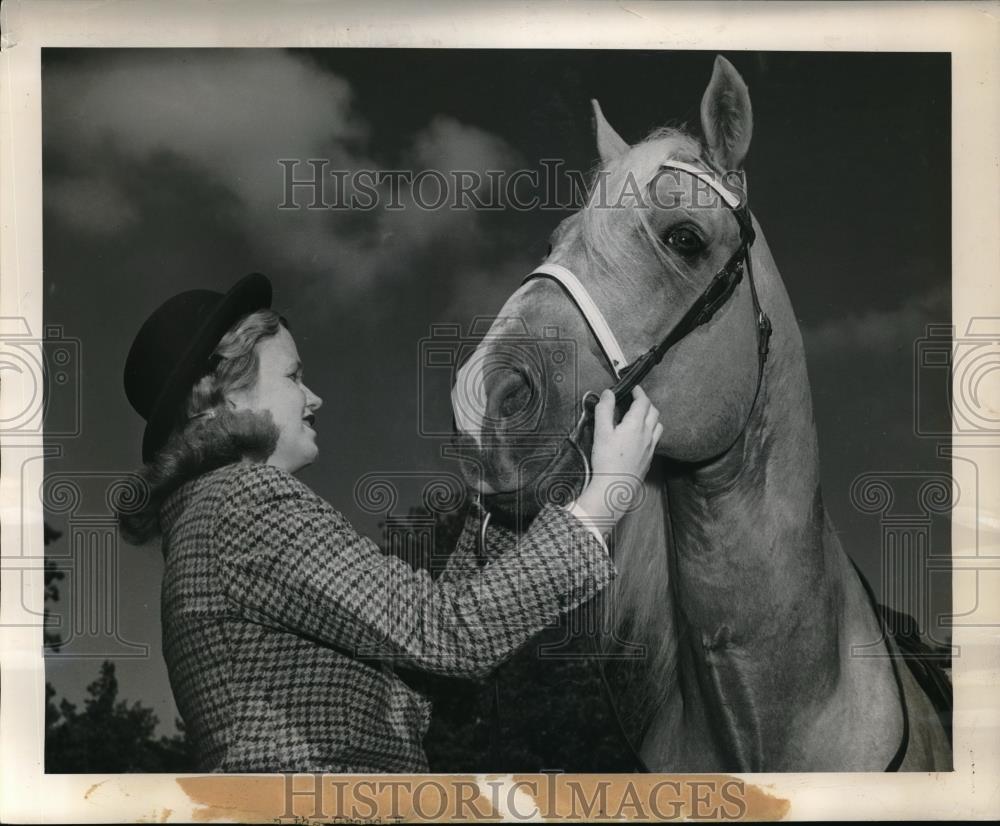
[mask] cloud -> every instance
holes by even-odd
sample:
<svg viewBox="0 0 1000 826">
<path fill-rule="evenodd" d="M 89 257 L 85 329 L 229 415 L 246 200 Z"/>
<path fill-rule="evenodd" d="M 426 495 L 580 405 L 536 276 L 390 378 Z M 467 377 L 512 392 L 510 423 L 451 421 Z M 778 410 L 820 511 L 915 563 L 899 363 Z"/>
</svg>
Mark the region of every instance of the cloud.
<svg viewBox="0 0 1000 826">
<path fill-rule="evenodd" d="M 881 356 L 889 352 L 904 349 L 909 352 L 917 338 L 923 336 L 928 321 L 947 322 L 950 318 L 950 290 L 946 287 L 937 287 L 920 295 L 912 297 L 899 306 L 889 310 L 874 310 L 827 321 L 802 330 L 806 351 L 810 359 L 836 359 L 864 355 Z"/>
<path fill-rule="evenodd" d="M 412 187 L 406 187 L 401 194 L 403 209 L 379 212 L 378 235 L 381 241 L 401 242 L 411 249 L 425 249 L 437 239 L 447 239 L 450 245 L 474 247 L 488 243 L 480 234 L 480 225 L 472 193 L 487 201 L 489 185 L 488 171 L 511 171 L 520 163 L 518 154 L 502 139 L 480 128 L 462 123 L 449 116 L 435 115 L 425 128 L 415 134 L 408 149 L 403 155 L 403 164 L 414 176 Z M 472 189 L 474 181 L 463 173 L 475 175 L 482 184 Z M 472 194 L 460 192 L 467 181 Z"/>
<path fill-rule="evenodd" d="M 46 122 L 46 138 L 58 141 L 63 152 L 78 158 L 110 148 L 125 158 L 144 159 L 158 152 L 174 153 L 192 161 L 227 184 L 249 204 L 273 208 L 279 194 L 274 183 L 280 180 L 277 158 L 330 157 L 330 152 L 365 137 L 365 124 L 352 113 L 352 92 L 346 81 L 313 68 L 284 51 L 266 50 L 187 51 L 159 50 L 117 53 L 112 59 L 89 67 L 57 68 L 46 80 L 46 91 L 54 96 L 49 111 L 58 112 L 58 120 Z"/>
<path fill-rule="evenodd" d="M 520 158 L 502 139 L 476 127 L 463 124 L 449 116 L 438 115 L 414 138 L 412 153 L 416 162 L 426 169 L 449 170 L 472 170 L 484 175 L 487 170 L 510 170 L 518 165 Z"/>
<path fill-rule="evenodd" d="M 112 235 L 137 222 L 139 218 L 138 210 L 128 197 L 112 180 L 106 178 L 64 177 L 56 180 L 45 190 L 45 204 L 66 222 L 79 230 L 100 235 Z"/>
<path fill-rule="evenodd" d="M 272 50 L 127 50 L 111 53 L 96 63 L 53 65 L 46 73 L 45 144 L 55 162 L 46 170 L 46 204 L 53 216 L 79 231 L 105 236 L 155 219 L 143 214 L 144 174 L 170 160 L 181 172 L 167 179 L 170 188 L 183 188 L 182 173 L 206 182 L 230 195 L 225 218 L 270 262 L 306 273 L 340 299 L 384 287 L 386 281 L 410 275 L 405 264 L 419 254 L 431 254 L 438 246 L 448 245 L 448 255 L 487 258 L 491 240 L 483 235 L 475 210 L 421 209 L 405 186 L 401 192 L 402 210 L 374 209 L 368 212 L 277 208 L 285 197 L 282 159 L 328 159 L 330 170 L 380 169 L 369 154 L 371 128 L 358 111 L 350 83 L 289 52 Z M 389 159 L 413 171 L 510 169 L 518 156 L 499 136 L 440 114 L 414 135 L 399 137 L 399 158 Z M 312 171 L 301 163 L 294 173 L 300 180 Z M 303 205 L 312 199 L 301 189 L 296 198 Z M 423 191 L 433 195 L 433 181 Z"/>
</svg>

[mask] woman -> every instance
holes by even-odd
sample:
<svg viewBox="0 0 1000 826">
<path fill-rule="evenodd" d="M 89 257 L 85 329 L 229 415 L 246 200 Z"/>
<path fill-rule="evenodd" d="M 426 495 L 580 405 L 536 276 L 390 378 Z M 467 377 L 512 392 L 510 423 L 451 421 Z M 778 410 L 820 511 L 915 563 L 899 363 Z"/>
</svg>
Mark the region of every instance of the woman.
<svg viewBox="0 0 1000 826">
<path fill-rule="evenodd" d="M 201 290 L 182 293 L 158 308 L 140 329 L 125 363 L 125 390 L 132 405 L 147 422 L 142 447 L 147 495 L 139 511 L 119 514 L 123 533 L 134 542 L 161 535 L 166 564 L 162 592 L 163 646 L 173 692 L 199 758 L 198 769 L 232 772 L 422 772 L 428 768 L 422 745 L 431 703 L 394 673 L 394 664 L 450 675 L 480 676 L 488 673 L 559 616 L 587 601 L 613 578 L 614 570 L 597 526 L 617 519 L 606 503 L 607 482 L 644 476 L 661 430 L 657 413 L 641 392 L 620 425 L 613 425 L 610 393 L 598 405 L 593 463 L 595 478 L 570 509 L 547 506 L 521 538 L 497 528 L 490 531 L 490 546 L 504 553 L 481 569 L 470 562 L 479 519 L 471 516 L 447 569 L 437 580 L 387 555 L 353 530 L 344 517 L 292 475 L 317 458 L 316 415 L 322 401 L 305 386 L 295 343 L 282 319 L 270 310 L 271 288 L 267 279 L 254 273 L 224 294 Z"/>
</svg>

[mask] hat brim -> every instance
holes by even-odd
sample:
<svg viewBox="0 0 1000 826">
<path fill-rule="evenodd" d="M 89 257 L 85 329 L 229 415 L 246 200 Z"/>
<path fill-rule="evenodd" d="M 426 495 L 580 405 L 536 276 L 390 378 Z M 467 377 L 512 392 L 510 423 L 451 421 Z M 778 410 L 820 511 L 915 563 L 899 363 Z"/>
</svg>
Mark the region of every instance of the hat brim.
<svg viewBox="0 0 1000 826">
<path fill-rule="evenodd" d="M 255 311 L 270 308 L 272 300 L 272 286 L 265 275 L 253 273 L 243 278 L 227 292 L 220 303 L 193 334 L 189 345 L 168 378 L 154 404 L 145 429 L 142 442 L 142 457 L 144 462 L 149 462 L 166 441 L 174 424 L 176 410 L 199 378 L 204 374 L 210 356 L 222 338 L 237 321 Z"/>
</svg>

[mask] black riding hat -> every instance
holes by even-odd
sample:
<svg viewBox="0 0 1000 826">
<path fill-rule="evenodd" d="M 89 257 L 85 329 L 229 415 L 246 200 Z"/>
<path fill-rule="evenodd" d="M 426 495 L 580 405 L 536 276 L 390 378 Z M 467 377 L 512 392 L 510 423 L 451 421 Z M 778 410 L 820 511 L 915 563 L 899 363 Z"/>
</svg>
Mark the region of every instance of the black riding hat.
<svg viewBox="0 0 1000 826">
<path fill-rule="evenodd" d="M 147 422 L 142 443 L 142 459 L 148 463 L 167 440 L 178 408 L 199 378 L 207 372 L 209 358 L 221 339 L 236 322 L 250 313 L 271 307 L 272 290 L 269 280 L 256 272 L 243 278 L 225 294 L 209 290 L 190 290 L 172 297 L 155 310 L 141 327 L 130 349 L 124 368 L 124 388 L 130 404 Z"/>
</svg>

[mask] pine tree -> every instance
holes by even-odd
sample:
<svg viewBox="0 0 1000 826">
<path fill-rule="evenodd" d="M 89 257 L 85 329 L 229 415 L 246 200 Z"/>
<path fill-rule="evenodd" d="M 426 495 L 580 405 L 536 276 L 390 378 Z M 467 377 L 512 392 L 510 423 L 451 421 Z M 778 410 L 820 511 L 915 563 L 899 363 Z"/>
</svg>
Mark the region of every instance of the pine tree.
<svg viewBox="0 0 1000 826">
<path fill-rule="evenodd" d="M 181 723 L 177 721 L 179 734 L 169 737 L 154 734 L 159 722 L 153 710 L 136 701 L 131 704 L 118 699 L 118 682 L 113 661 L 104 660 L 97 678 L 88 687 L 83 710 L 79 711 L 75 704 L 63 699 L 56 705 L 56 689 L 46 681 L 45 738 L 45 772 L 54 773 L 186 772 L 194 770 L 195 760 Z M 45 561 L 45 617 L 44 646 L 47 651 L 58 651 L 62 642 L 58 635 L 47 630 L 50 623 L 49 603 L 59 600 L 58 582 L 64 576 L 50 560 Z M 45 524 L 45 545 L 55 541 L 62 534 Z"/>
</svg>

